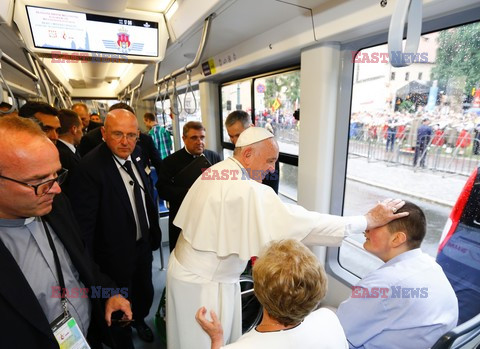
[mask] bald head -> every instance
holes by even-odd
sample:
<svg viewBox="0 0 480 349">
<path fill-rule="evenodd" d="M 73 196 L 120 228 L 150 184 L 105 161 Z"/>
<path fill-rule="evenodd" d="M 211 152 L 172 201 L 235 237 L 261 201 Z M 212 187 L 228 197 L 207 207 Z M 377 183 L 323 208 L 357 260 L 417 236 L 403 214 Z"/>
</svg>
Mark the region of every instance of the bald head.
<svg viewBox="0 0 480 349">
<path fill-rule="evenodd" d="M 131 112 L 125 109 L 116 109 L 111 111 L 106 115 L 105 124 L 101 129 L 103 138 L 112 153 L 125 160 L 134 150 L 139 133 L 138 128 L 138 122 L 136 116 Z"/>
<path fill-rule="evenodd" d="M 42 144 L 42 146 L 48 146 L 49 144 L 54 147 L 53 143 L 49 141 L 49 140 L 38 124 L 31 119 L 21 118 L 14 116 L 6 116 L 0 119 L 0 146 L 2 150 L 0 153 L 0 170 L 9 166 L 15 166 L 15 157 L 21 156 L 25 156 L 25 148 L 31 148 L 33 143 L 35 145 Z"/>
<path fill-rule="evenodd" d="M 105 127 L 106 127 L 113 122 L 115 122 L 119 120 L 131 120 L 137 123 L 137 128 L 138 126 L 138 122 L 136 117 L 134 113 L 129 110 L 125 109 L 113 109 L 108 112 L 105 119 Z"/>
<path fill-rule="evenodd" d="M 61 167 L 58 152 L 55 146 L 47 137 L 37 124 L 31 120 L 12 116 L 7 116 L 0 119 L 0 146 L 2 150 L 0 154 L 0 175 L 4 177 L 0 179 L 0 218 L 13 219 L 34 216 L 42 216 L 50 212 L 54 196 L 62 191 L 56 182 L 44 196 L 37 196 L 34 189 L 27 184 L 35 185 L 54 178 Z"/>
</svg>

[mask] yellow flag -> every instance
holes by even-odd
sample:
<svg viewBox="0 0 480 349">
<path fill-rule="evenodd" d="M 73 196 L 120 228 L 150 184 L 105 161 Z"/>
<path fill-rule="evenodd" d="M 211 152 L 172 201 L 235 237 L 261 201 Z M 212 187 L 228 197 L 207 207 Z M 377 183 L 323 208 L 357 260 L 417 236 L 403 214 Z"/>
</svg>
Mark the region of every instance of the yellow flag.
<svg viewBox="0 0 480 349">
<path fill-rule="evenodd" d="M 281 104 L 280 100 L 277 97 L 276 99 L 273 103 L 271 107 L 274 112 L 278 109 L 280 108 Z"/>
</svg>

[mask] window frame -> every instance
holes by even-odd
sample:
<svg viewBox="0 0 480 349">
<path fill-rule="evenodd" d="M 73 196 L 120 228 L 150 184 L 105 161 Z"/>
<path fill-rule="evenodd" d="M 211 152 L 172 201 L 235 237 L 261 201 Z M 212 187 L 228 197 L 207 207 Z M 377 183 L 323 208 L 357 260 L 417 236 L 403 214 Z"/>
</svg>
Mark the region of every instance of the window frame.
<svg viewBox="0 0 480 349">
<path fill-rule="evenodd" d="M 339 95 L 337 101 L 338 116 L 336 122 L 334 163 L 333 168 L 332 198 L 330 206 L 330 213 L 343 216 L 346 181 L 346 173 L 347 167 L 350 125 L 353 85 L 355 77 L 354 70 L 355 63 L 351 60 L 351 51 L 357 51 L 384 44 L 388 42 L 388 30 L 383 33 L 375 35 L 345 44 L 341 44 L 341 52 L 342 64 L 340 74 Z M 448 15 L 443 17 L 422 22 L 422 35 L 438 31 L 446 30 L 450 28 L 477 22 L 479 21 L 478 14 L 480 6 L 475 7 L 477 8 Z M 328 274 L 344 284 L 350 287 L 356 284 L 360 278 L 352 272 L 340 265 L 339 261 L 340 251 L 340 247 L 327 247 L 325 263 L 325 268 Z"/>
<path fill-rule="evenodd" d="M 230 142 L 224 142 L 223 126 L 222 103 L 223 102 L 221 90 L 223 86 L 234 84 L 250 80 L 251 82 L 250 90 L 251 100 L 251 104 L 252 114 L 251 112 L 252 123 L 254 123 L 255 107 L 255 79 L 262 78 L 283 73 L 287 73 L 301 69 L 300 64 L 279 69 L 266 71 L 251 75 L 246 75 L 235 79 L 231 79 L 220 81 L 218 85 L 219 103 L 219 121 L 221 126 L 219 128 L 219 135 L 222 148 L 233 150 L 235 146 Z M 294 155 L 281 152 L 279 154 L 279 162 L 284 163 L 298 167 L 298 155 Z"/>
</svg>

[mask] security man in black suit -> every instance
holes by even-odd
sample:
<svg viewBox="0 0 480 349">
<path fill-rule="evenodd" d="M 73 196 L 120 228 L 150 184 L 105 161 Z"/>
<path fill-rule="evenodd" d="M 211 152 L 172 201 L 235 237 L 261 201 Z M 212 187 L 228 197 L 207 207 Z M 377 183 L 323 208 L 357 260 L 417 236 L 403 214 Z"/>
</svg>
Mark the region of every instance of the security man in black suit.
<svg viewBox="0 0 480 349">
<path fill-rule="evenodd" d="M 181 230 L 173 224 L 173 222 L 182 202 L 190 187 L 175 182 L 175 177 L 197 157 L 202 155 L 206 157 L 211 165 L 221 161 L 220 155 L 215 152 L 205 149 L 205 129 L 201 122 L 191 121 L 184 125 L 182 138 L 185 146 L 181 149 L 163 159 L 161 166 L 158 170 L 158 180 L 156 185 L 159 197 L 169 202 L 169 242 L 170 252 L 174 249 Z"/>
<path fill-rule="evenodd" d="M 138 137 L 138 123 L 134 114 L 124 109 L 116 109 L 108 112 L 102 132 L 104 142 L 83 157 L 70 183 L 69 196 L 88 249 L 101 269 L 121 287 L 128 287 L 136 328 L 141 339 L 149 342 L 153 341 L 153 334 L 144 321 L 149 312 L 153 299 L 152 268 L 152 251 L 159 247 L 161 234 L 158 219 L 158 210 L 153 200 L 152 189 L 146 171 L 146 165 L 139 149 L 136 145 Z M 115 333 L 115 337 L 121 341 L 123 348 L 133 348 L 131 329 L 127 327 Z"/>
<path fill-rule="evenodd" d="M 162 161 L 158 152 L 151 137 L 148 135 L 140 133 L 137 142 L 137 146 L 141 147 L 142 156 L 147 163 L 157 169 L 159 168 Z M 102 144 L 102 135 L 101 130 L 102 129 L 98 128 L 93 130 L 87 134 L 82 138 L 80 143 L 77 149 L 81 156 L 84 156 L 93 149 L 100 144 Z M 125 109 L 129 111 L 134 114 L 135 113 L 132 107 L 125 103 L 116 103 L 109 108 L 109 112 L 116 109 Z"/>
<path fill-rule="evenodd" d="M 59 130 L 59 137 L 56 143 L 56 146 L 59 152 L 61 166 L 69 171 L 69 175 L 61 186 L 63 192 L 67 192 L 69 181 L 80 161 L 80 156 L 77 151 L 76 147 L 78 146 L 83 135 L 82 128 L 82 123 L 80 117 L 73 111 L 66 109 L 61 109 L 58 116 L 61 126 Z"/>
<path fill-rule="evenodd" d="M 96 334 L 107 329 L 113 311 L 122 310 L 126 319 L 131 319 L 130 303 L 121 296 L 110 297 L 103 306 L 100 298 L 88 298 L 91 293 L 79 295 L 78 291 L 93 286 L 116 287 L 112 280 L 100 273 L 86 253 L 68 199 L 62 194 L 59 186 L 66 173 L 56 175 L 61 167 L 56 148 L 34 121 L 13 116 L 0 117 L 0 220 L 0 333 L 1 348 L 58 349 L 59 345 L 52 331 L 51 324 L 60 314 L 63 319 L 65 313 L 62 307 L 64 301 L 69 315 L 73 317 L 92 348 L 103 348 Z M 63 300 L 54 294 L 63 282 L 66 295 Z M 77 289 L 77 297 L 73 292 Z"/>
</svg>

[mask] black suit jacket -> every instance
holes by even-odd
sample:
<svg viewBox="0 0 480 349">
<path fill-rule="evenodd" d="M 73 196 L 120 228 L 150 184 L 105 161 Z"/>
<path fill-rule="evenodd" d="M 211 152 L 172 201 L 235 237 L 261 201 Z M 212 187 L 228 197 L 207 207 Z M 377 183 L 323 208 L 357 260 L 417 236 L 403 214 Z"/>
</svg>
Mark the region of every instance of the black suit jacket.
<svg viewBox="0 0 480 349">
<path fill-rule="evenodd" d="M 151 137 L 140 132 L 139 139 L 136 144 L 141 148 L 142 154 L 143 159 L 150 165 L 158 169 L 162 161 L 157 149 L 156 149 L 153 141 Z M 97 128 L 83 136 L 79 145 L 78 150 L 83 157 L 92 150 L 99 145 L 103 143 L 102 138 L 101 129 Z"/>
<path fill-rule="evenodd" d="M 133 260 L 136 246 L 136 224 L 132 207 L 127 191 L 112 154 L 105 142 L 83 157 L 72 179 L 68 193 L 84 239 L 88 249 L 103 272 L 110 276 L 120 287 L 128 286 L 135 264 Z M 153 251 L 159 247 L 161 235 L 158 219 L 158 210 L 152 199 L 152 187 L 145 171 L 145 167 L 140 150 L 137 146 L 131 156 L 132 162 L 136 167 L 142 178 L 148 217 L 150 225 L 149 236 L 144 236 L 145 241 L 150 242 Z"/>
<path fill-rule="evenodd" d="M 189 187 L 185 187 L 174 184 L 174 178 L 180 171 L 191 163 L 195 158 L 184 149 L 186 148 L 182 148 L 164 159 L 160 168 L 158 171 L 158 180 L 156 185 L 159 197 L 168 201 L 169 201 L 169 232 L 170 246 L 172 250 L 180 230 L 173 225 L 173 221 L 179 209 L 181 204 L 189 189 Z M 208 150 L 204 150 L 204 155 L 212 165 L 221 161 L 220 155 L 215 152 Z"/>
<path fill-rule="evenodd" d="M 95 121 L 90 121 L 88 127 L 86 128 L 86 132 L 89 133 L 89 132 L 102 126 L 103 126 L 103 123 L 93 122 Z"/>
<path fill-rule="evenodd" d="M 61 186 L 63 192 L 67 192 L 70 179 L 73 175 L 81 159 L 79 155 L 72 152 L 69 147 L 62 142 L 57 140 L 56 145 L 59 152 L 60 160 L 62 167 L 69 171 L 67 177 L 65 181 Z"/>
<path fill-rule="evenodd" d="M 42 349 L 59 348 L 54 337 L 47 319 L 31 288 L 15 260 L 9 251 L 0 240 L 0 286 L 0 344 L 2 348 L 15 349 Z M 105 287 L 115 287 L 114 283 L 106 276 L 100 273 L 98 269 L 87 256 L 70 204 L 64 195 L 60 194 L 55 197 L 52 210 L 45 218 L 61 241 L 69 255 L 73 264 L 79 273 L 79 277 L 86 287 L 97 285 Z M 90 327 L 99 326 L 106 331 L 106 325 L 104 319 L 103 304 L 97 299 L 92 299 L 92 317 Z"/>
</svg>

